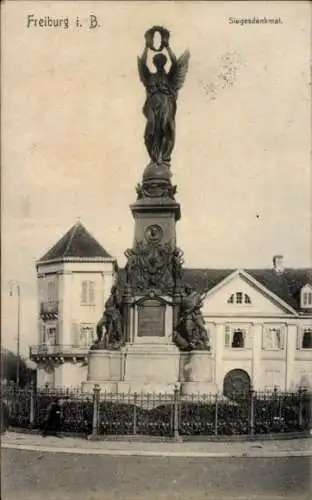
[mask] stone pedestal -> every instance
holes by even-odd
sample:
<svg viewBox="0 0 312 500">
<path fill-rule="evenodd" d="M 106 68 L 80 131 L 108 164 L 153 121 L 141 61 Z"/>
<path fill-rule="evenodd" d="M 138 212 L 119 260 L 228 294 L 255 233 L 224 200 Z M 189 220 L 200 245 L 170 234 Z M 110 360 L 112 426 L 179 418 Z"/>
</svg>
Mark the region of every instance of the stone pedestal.
<svg viewBox="0 0 312 500">
<path fill-rule="evenodd" d="M 88 392 L 92 390 L 95 384 L 99 385 L 102 391 L 106 390 L 107 392 L 118 393 L 118 383 L 123 380 L 125 368 L 124 369 L 125 359 L 125 354 L 123 350 L 119 351 L 95 350 L 89 351 L 87 383 L 86 381 L 83 385 L 83 390 Z"/>
<path fill-rule="evenodd" d="M 218 392 L 215 379 L 215 361 L 210 351 L 193 351 L 188 353 L 181 353 L 180 358 L 180 368 L 179 379 L 181 383 L 181 394 L 199 394 L 197 393 L 206 394 Z"/>
<path fill-rule="evenodd" d="M 169 341 L 161 343 L 157 341 L 153 342 L 149 340 L 148 342 L 137 342 L 128 344 L 123 350 L 114 352 L 102 350 L 90 351 L 87 382 L 83 383 L 83 390 L 91 392 L 95 384 L 99 385 L 101 390 L 113 393 L 151 393 L 172 394 L 176 385 L 181 387 L 181 396 L 191 394 L 206 394 L 218 392 L 215 377 L 215 360 L 210 352 L 202 351 L 195 351 L 188 353 L 180 353 L 177 347 Z"/>
<path fill-rule="evenodd" d="M 166 393 L 172 393 L 176 384 L 179 382 L 180 354 L 176 346 L 171 344 L 143 343 L 129 344 L 124 350 L 115 352 L 102 350 L 94 351 L 90 351 L 89 356 L 89 362 L 87 382 L 83 383 L 83 391 L 91 391 L 96 383 L 103 390 L 114 393 Z"/>
<path fill-rule="evenodd" d="M 125 375 L 123 381 L 119 386 L 120 392 L 126 392 L 130 390 L 131 392 L 158 393 L 172 393 L 179 380 L 180 353 L 176 346 L 172 344 L 162 344 L 149 342 L 147 343 L 138 343 L 127 345 L 127 351 L 125 355 Z"/>
</svg>

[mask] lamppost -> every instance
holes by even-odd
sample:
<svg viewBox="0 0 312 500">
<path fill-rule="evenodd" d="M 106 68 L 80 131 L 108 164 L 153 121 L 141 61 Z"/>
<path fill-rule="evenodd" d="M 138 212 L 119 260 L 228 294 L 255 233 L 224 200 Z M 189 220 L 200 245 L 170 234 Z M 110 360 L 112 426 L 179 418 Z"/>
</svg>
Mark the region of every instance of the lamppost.
<svg viewBox="0 0 312 500">
<path fill-rule="evenodd" d="M 19 282 L 15 281 L 11 281 L 10 284 L 10 296 L 13 296 L 14 292 L 14 290 L 16 290 L 18 302 L 17 305 L 18 312 L 17 310 L 17 354 L 16 375 L 16 382 L 17 388 L 19 387 L 20 377 L 20 336 L 21 314 L 21 301 L 20 286 Z"/>
</svg>

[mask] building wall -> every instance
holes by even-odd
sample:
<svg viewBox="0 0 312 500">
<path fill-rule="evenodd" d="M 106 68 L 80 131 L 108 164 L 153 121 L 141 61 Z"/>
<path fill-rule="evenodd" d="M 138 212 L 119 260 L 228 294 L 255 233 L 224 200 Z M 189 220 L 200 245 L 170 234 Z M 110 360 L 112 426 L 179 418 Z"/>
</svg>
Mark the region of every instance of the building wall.
<svg viewBox="0 0 312 500">
<path fill-rule="evenodd" d="M 81 387 L 82 382 L 86 381 L 87 375 L 87 366 L 78 361 L 74 362 L 72 361 L 68 361 L 55 367 L 55 374 L 54 387 L 58 387 L 77 388 Z"/>
<path fill-rule="evenodd" d="M 84 354 L 79 355 L 79 346 L 85 354 L 96 337 L 96 325 L 103 313 L 105 301 L 108 297 L 115 278 L 112 260 L 107 262 L 65 262 L 54 264 L 42 264 L 38 266 L 37 274 L 38 288 L 38 345 L 44 344 L 48 350 L 46 357 L 46 364 L 53 353 L 54 365 L 54 370 L 48 373 L 44 367 L 44 354 L 38 368 L 37 385 L 42 388 L 46 385 L 76 387 L 87 378 L 87 370 L 80 360 Z M 58 302 L 58 319 L 46 318 L 42 320 L 40 316 L 40 304 Z M 73 354 L 71 359 L 67 356 L 62 365 L 54 354 L 58 351 L 58 346 L 66 346 L 67 354 L 73 347 Z M 93 292 L 87 298 L 92 295 L 91 301 L 86 300 L 82 290 L 83 282 L 93 283 L 89 288 Z M 48 334 L 54 326 L 56 331 L 54 336 Z M 77 356 L 77 362 L 71 361 Z"/>
<path fill-rule="evenodd" d="M 218 390 L 222 391 L 224 378 L 229 371 L 236 369 L 241 369 L 247 372 L 255 390 L 277 387 L 283 390 L 289 390 L 296 389 L 300 386 L 306 386 L 312 388 L 312 349 L 302 349 L 298 343 L 298 337 L 302 328 L 302 320 L 295 322 L 293 318 L 286 321 L 282 318 L 276 319 L 273 323 L 271 318 L 253 318 L 251 323 L 249 318 L 244 316 L 240 318 L 234 317 L 222 321 L 219 316 L 212 319 L 210 315 L 206 320 L 206 325 L 210 336 L 213 356 L 216 360 L 216 382 Z M 242 348 L 235 348 L 225 345 L 226 329 L 229 325 L 235 329 L 240 327 L 248 330 L 246 347 Z M 282 326 L 284 335 L 282 349 L 270 348 L 265 348 L 264 339 L 265 328 L 269 325 Z M 312 320 L 305 320 L 305 327 L 312 328 Z"/>
<path fill-rule="evenodd" d="M 232 279 L 208 294 L 204 302 L 203 311 L 210 339 L 215 369 L 215 382 L 219 391 L 222 391 L 224 378 L 229 371 L 236 369 L 245 370 L 248 374 L 254 389 L 259 390 L 276 386 L 283 390 L 294 390 L 303 385 L 312 388 L 312 349 L 301 349 L 302 334 L 305 328 L 312 328 L 312 315 L 299 316 L 282 302 L 279 301 L 264 290 L 237 273 Z M 39 303 L 47 298 L 48 283 L 54 280 L 57 285 L 57 295 L 59 303 L 59 314 L 56 344 L 76 347 L 86 342 L 81 329 L 90 326 L 95 333 L 95 326 L 103 313 L 104 305 L 114 281 L 113 263 L 85 263 L 79 262 L 45 266 L 37 271 L 46 273 L 40 286 Z M 56 365 L 54 374 L 38 368 L 38 385 L 53 384 L 57 386 L 77 387 L 87 378 L 87 367 L 80 362 L 74 362 L 74 347 L 72 359 Z M 267 333 L 269 328 L 281 329 L 281 348 L 267 347 Z M 243 348 L 234 348 L 226 339 L 237 329 L 242 329 L 245 334 L 245 344 Z M 92 303 L 82 300 L 82 282 L 94 282 L 93 297 Z M 239 304 L 229 301 L 230 297 L 237 292 L 248 295 L 250 302 Z M 38 327 L 38 341 L 42 343 L 43 333 Z"/>
</svg>

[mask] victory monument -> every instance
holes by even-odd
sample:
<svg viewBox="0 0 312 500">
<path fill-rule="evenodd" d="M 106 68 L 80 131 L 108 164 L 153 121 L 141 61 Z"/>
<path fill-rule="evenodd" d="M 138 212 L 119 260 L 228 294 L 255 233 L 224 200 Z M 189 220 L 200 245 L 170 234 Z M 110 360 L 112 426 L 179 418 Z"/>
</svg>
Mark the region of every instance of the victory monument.
<svg viewBox="0 0 312 500">
<path fill-rule="evenodd" d="M 138 70 L 140 79 L 146 90 L 146 98 L 143 109 L 146 122 L 144 141 L 150 161 L 143 172 L 142 179 L 136 188 L 136 201 L 130 206 L 135 223 L 133 246 L 125 251 L 127 262 L 124 270 L 117 271 L 116 282 L 106 303 L 103 315 L 97 326 L 97 339 L 89 352 L 88 379 L 84 386 L 87 390 L 96 383 L 104 390 L 117 393 L 126 392 L 151 392 L 164 393 L 172 392 L 176 384 L 180 385 L 182 394 L 214 391 L 213 376 L 214 368 L 205 324 L 201 311 L 204 295 L 196 292 L 183 280 L 183 253 L 176 243 L 176 223 L 181 218 L 180 204 L 175 200 L 176 186 L 172 184 L 171 158 L 175 143 L 176 127 L 175 119 L 179 92 L 187 77 L 190 55 L 186 50 L 178 59 L 171 48 L 169 30 L 156 26 L 145 32 L 145 46 L 142 56 L 138 58 Z M 153 53 L 153 72 L 148 68 L 147 59 L 149 50 Z M 160 37 L 160 46 L 155 47 L 155 33 Z"/>
</svg>

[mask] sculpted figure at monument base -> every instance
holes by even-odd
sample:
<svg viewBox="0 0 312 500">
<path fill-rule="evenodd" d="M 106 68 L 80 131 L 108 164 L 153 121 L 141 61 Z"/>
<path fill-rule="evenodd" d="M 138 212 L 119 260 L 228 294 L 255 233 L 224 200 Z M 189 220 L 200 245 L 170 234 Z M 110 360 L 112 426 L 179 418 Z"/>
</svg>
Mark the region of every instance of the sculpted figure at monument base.
<svg viewBox="0 0 312 500">
<path fill-rule="evenodd" d="M 210 350 L 208 334 L 205 326 L 205 322 L 201 310 L 205 296 L 205 293 L 203 294 L 193 291 L 189 285 L 185 286 L 183 297 L 181 303 L 180 317 L 173 335 L 173 339 L 178 347 L 182 350 Z"/>
<path fill-rule="evenodd" d="M 116 286 L 111 288 L 111 294 L 105 304 L 105 308 L 102 317 L 98 323 L 96 328 L 97 334 L 97 339 L 91 348 L 92 350 L 97 349 L 103 349 L 114 350 L 118 349 L 124 344 L 123 331 L 122 305 L 122 300 Z"/>
</svg>

